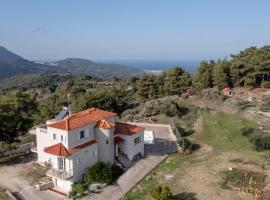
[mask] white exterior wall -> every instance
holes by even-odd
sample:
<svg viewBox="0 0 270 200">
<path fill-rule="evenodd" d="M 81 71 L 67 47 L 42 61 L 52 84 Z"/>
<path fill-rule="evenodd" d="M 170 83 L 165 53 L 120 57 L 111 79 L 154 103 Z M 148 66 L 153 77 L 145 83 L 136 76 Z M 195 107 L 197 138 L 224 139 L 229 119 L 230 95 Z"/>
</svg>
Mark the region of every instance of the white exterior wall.
<svg viewBox="0 0 270 200">
<path fill-rule="evenodd" d="M 71 148 L 77 146 L 93 139 L 95 139 L 94 129 L 95 123 L 94 124 L 90 124 L 79 128 L 68 131 L 68 148 Z M 84 130 L 85 138 L 81 139 L 80 138 L 80 132 Z"/>
<path fill-rule="evenodd" d="M 52 161 L 52 157 L 53 155 L 48 154 L 44 152 L 44 148 L 58 143 L 61 143 L 61 134 L 63 137 L 63 142 L 62 142 L 65 147 L 69 147 L 67 145 L 68 135 L 67 131 L 59 129 L 48 127 L 47 130 L 48 131 L 44 132 L 46 129 L 41 128 L 37 128 L 36 130 L 37 148 L 38 157 L 38 161 L 40 164 L 44 164 L 44 162 L 48 162 L 51 158 Z M 57 135 L 56 136 L 56 139 L 53 139 L 53 134 Z"/>
<path fill-rule="evenodd" d="M 98 143 L 98 154 L 99 160 L 105 163 L 109 162 L 112 163 L 114 162 L 114 128 L 112 129 L 104 129 L 96 128 L 95 131 L 95 137 Z M 108 145 L 107 143 L 108 140 Z"/>
<path fill-rule="evenodd" d="M 125 140 L 125 142 L 121 143 L 119 146 L 122 151 L 128 156 L 129 160 L 132 160 L 135 155 L 139 153 L 142 153 L 140 154 L 144 155 L 144 131 L 141 132 L 130 136 L 124 135 L 117 135 Z M 141 138 L 141 142 L 137 144 L 134 144 L 134 139 L 136 138 L 139 137 Z"/>
<path fill-rule="evenodd" d="M 63 180 L 55 178 L 53 178 L 54 185 L 61 188 L 62 189 L 67 193 L 69 193 L 69 192 L 71 189 L 73 183 L 72 180 Z"/>
<path fill-rule="evenodd" d="M 73 183 L 82 179 L 86 169 L 94 164 L 98 161 L 98 144 L 96 143 L 94 144 L 89 146 L 76 153 L 72 154 L 73 166 L 73 179 L 72 177 Z M 80 162 L 78 164 L 78 160 L 79 158 Z"/>
</svg>

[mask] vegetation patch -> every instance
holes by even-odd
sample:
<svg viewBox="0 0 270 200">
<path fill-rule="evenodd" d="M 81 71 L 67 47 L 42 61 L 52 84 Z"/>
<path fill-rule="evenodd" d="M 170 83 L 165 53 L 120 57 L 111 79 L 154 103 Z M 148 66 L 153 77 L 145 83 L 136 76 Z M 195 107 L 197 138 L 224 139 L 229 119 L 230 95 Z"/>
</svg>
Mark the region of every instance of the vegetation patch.
<svg viewBox="0 0 270 200">
<path fill-rule="evenodd" d="M 0 186 L 0 199 L 3 200 L 11 200 L 7 194 L 6 195 L 6 190 Z"/>
<path fill-rule="evenodd" d="M 124 173 L 123 169 L 116 165 L 112 165 L 106 164 L 100 161 L 99 161 L 90 167 L 86 170 L 86 174 L 83 181 L 75 183 L 72 185 L 72 189 L 70 193 L 71 197 L 74 199 L 79 198 L 85 195 L 90 185 L 96 183 L 104 185 L 111 184 L 120 176 Z M 99 190 L 103 189 L 98 187 L 97 189 Z M 88 191 L 91 192 L 93 191 Z"/>
<path fill-rule="evenodd" d="M 257 127 L 257 123 L 244 119 L 237 115 L 233 115 L 226 113 L 222 112 L 212 113 L 206 110 L 201 111 L 203 122 L 203 129 L 201 134 L 196 135 L 196 138 L 212 146 L 217 150 L 228 151 L 234 150 L 256 156 L 261 155 L 260 153 L 254 151 L 249 141 L 246 137 L 242 135 L 243 128 L 248 127 L 253 128 Z"/>
<path fill-rule="evenodd" d="M 263 193 L 263 189 L 265 185 L 265 175 L 261 173 L 250 171 L 249 171 L 242 169 L 233 168 L 223 172 L 223 177 L 222 188 L 226 189 L 225 188 L 234 190 L 247 194 L 251 194 L 257 197 L 261 195 Z"/>
</svg>

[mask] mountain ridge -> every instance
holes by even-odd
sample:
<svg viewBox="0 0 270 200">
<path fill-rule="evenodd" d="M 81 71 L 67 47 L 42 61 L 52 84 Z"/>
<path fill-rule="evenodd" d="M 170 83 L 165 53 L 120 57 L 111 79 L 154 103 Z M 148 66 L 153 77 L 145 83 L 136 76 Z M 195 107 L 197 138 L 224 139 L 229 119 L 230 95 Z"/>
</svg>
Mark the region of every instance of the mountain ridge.
<svg viewBox="0 0 270 200">
<path fill-rule="evenodd" d="M 74 74 L 77 75 L 79 74 L 84 75 L 89 75 L 96 78 L 103 79 L 109 79 L 115 77 L 126 78 L 130 76 L 138 76 L 142 74 L 143 70 L 138 69 L 122 65 L 116 64 L 112 64 L 96 63 L 90 60 L 82 58 L 67 58 L 59 61 L 51 62 L 40 62 L 30 61 L 10 51 L 4 47 L 0 45 L 0 79 L 4 79 L 9 78 L 13 76 L 27 74 L 41 74 L 51 72 L 57 73 L 57 72 Z"/>
</svg>

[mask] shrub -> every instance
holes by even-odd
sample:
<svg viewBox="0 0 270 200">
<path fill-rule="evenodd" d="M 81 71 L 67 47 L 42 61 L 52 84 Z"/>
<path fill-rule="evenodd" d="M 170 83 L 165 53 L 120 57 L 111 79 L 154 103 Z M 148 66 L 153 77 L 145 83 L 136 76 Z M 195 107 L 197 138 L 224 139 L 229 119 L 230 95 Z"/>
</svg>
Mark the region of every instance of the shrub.
<svg viewBox="0 0 270 200">
<path fill-rule="evenodd" d="M 187 131 L 183 128 L 180 126 L 182 125 L 176 124 L 176 127 L 182 138 L 183 137 L 190 136 L 192 133 L 192 131 Z"/>
<path fill-rule="evenodd" d="M 179 146 L 184 150 L 182 151 L 188 151 L 186 150 L 192 151 L 193 149 L 193 145 L 189 139 L 185 138 L 181 138 L 178 142 Z"/>
<path fill-rule="evenodd" d="M 85 177 L 84 178 L 87 185 L 88 183 L 88 185 L 94 182 L 103 183 L 110 183 L 113 181 L 112 172 L 109 166 L 104 163 L 99 161 L 95 164 L 87 169 Z"/>
<path fill-rule="evenodd" d="M 265 177 L 263 174 L 257 172 L 249 171 L 241 169 L 233 168 L 234 169 L 224 171 L 223 173 L 223 177 L 222 188 L 238 190 L 239 191 L 258 196 L 260 194 L 263 189 L 264 185 Z"/>
<path fill-rule="evenodd" d="M 270 110 L 270 96 L 268 95 L 264 95 L 262 98 L 262 103 L 260 109 L 261 111 L 265 112 L 269 112 Z"/>
<path fill-rule="evenodd" d="M 242 99 L 238 99 L 236 102 L 236 105 L 239 109 L 240 110 L 242 111 L 252 107 L 255 107 L 256 105 L 255 103 L 247 100 Z"/>
<path fill-rule="evenodd" d="M 86 174 L 84 178 L 85 181 L 88 185 L 94 182 L 100 183 L 104 183 L 109 184 L 116 180 L 118 177 L 122 175 L 123 171 L 123 169 L 116 165 L 109 165 L 99 161 L 95 164 L 87 169 Z"/>
<path fill-rule="evenodd" d="M 167 185 L 163 184 L 159 185 L 158 185 L 151 189 L 150 194 L 153 199 L 158 200 L 168 200 L 172 198 L 172 193 L 170 189 Z"/>
<path fill-rule="evenodd" d="M 113 165 L 111 166 L 112 176 L 112 180 L 115 181 L 116 180 L 123 174 L 124 170 L 120 167 L 117 165 Z"/>
<path fill-rule="evenodd" d="M 87 188 L 87 185 L 83 182 L 77 182 L 72 184 L 72 188 L 70 194 L 70 196 L 73 198 L 71 199 L 76 199 L 81 197 L 84 196 L 84 193 Z"/>
<path fill-rule="evenodd" d="M 204 89 L 202 92 L 203 99 L 206 100 L 217 102 L 222 102 L 224 100 L 224 96 L 223 95 L 219 90 L 220 89 L 214 88 L 207 88 L 209 89 Z"/>
<path fill-rule="evenodd" d="M 258 151 L 269 150 L 270 148 L 270 134 L 262 130 L 250 128 L 246 128 L 242 129 L 242 135 L 246 136 L 252 144 L 254 149 Z"/>
</svg>

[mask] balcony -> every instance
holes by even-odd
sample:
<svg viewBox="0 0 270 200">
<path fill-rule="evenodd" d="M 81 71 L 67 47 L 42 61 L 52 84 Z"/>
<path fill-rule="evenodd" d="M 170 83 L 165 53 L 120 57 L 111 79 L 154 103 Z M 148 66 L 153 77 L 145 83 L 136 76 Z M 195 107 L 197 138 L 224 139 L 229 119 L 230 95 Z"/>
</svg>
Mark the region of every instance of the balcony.
<svg viewBox="0 0 270 200">
<path fill-rule="evenodd" d="M 72 170 L 65 171 L 56 169 L 51 169 L 47 171 L 46 174 L 47 176 L 51 177 L 55 177 L 65 180 L 70 178 L 74 175 L 73 174 Z"/>
</svg>

